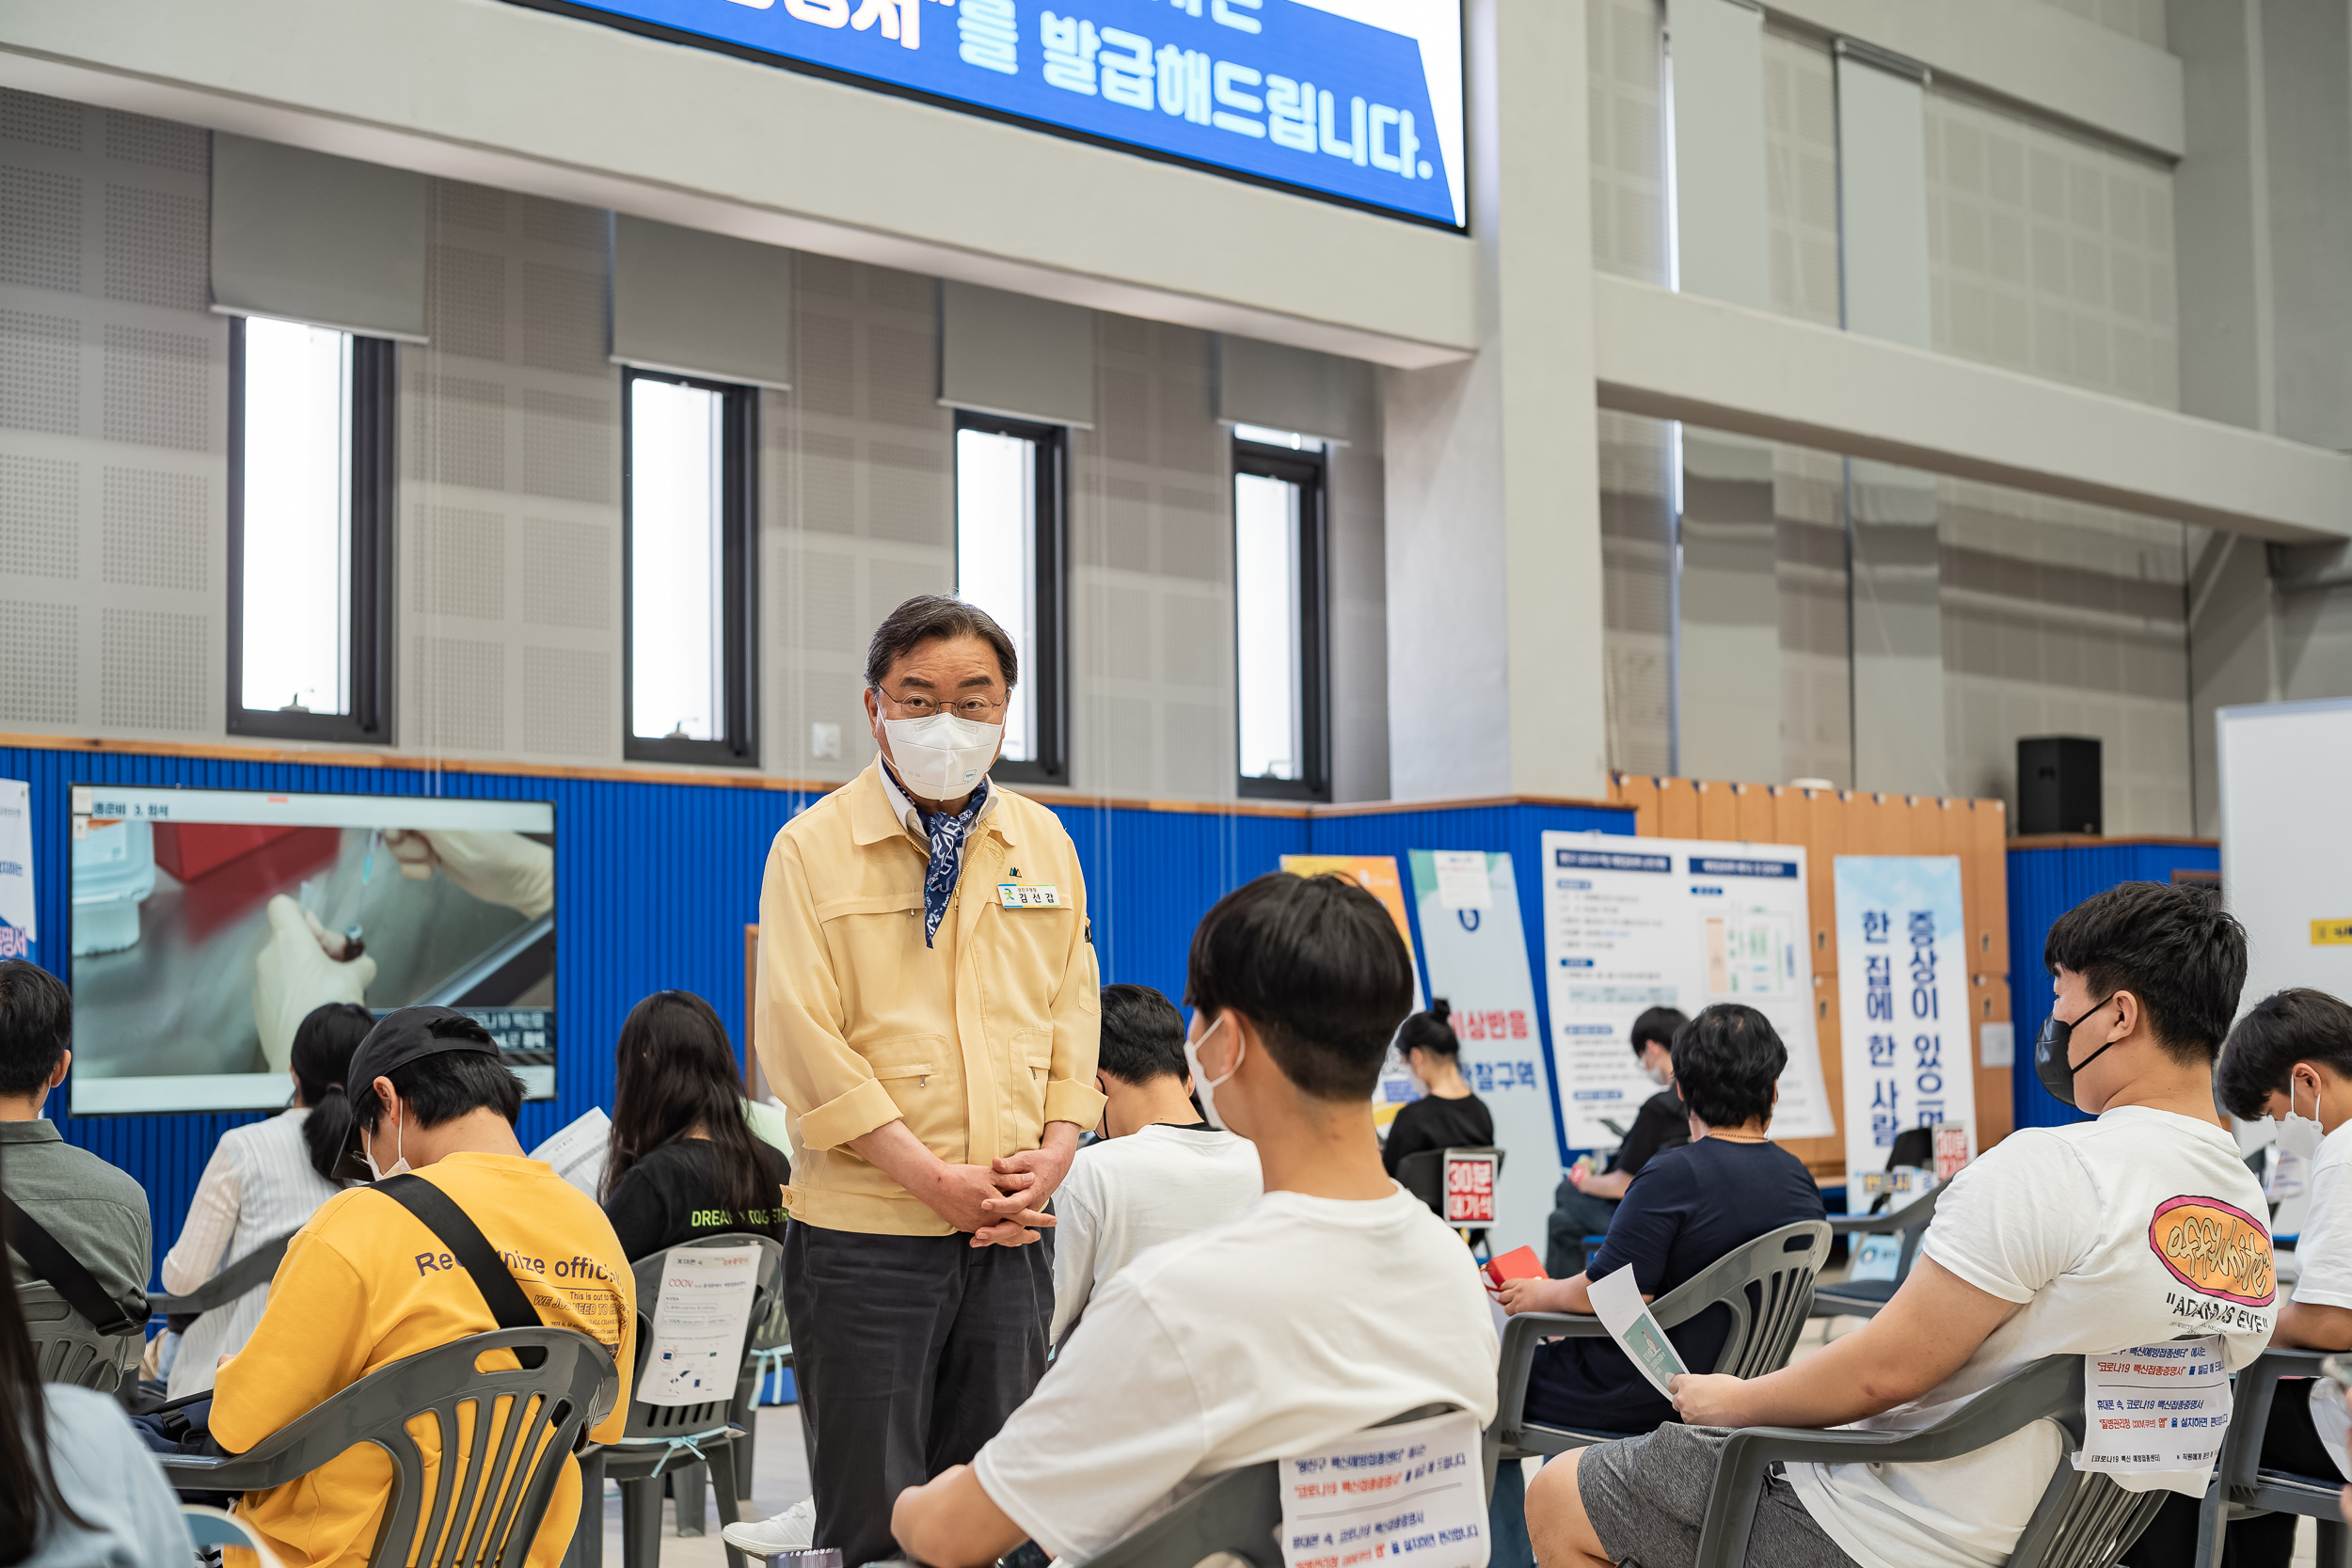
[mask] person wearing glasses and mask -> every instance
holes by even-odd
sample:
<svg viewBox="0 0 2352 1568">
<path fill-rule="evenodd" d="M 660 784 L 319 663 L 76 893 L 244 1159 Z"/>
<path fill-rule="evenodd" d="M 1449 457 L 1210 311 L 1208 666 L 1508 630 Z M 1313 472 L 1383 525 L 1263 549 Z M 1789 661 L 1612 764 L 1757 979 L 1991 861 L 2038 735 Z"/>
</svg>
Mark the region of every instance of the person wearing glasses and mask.
<svg viewBox="0 0 2352 1568">
<path fill-rule="evenodd" d="M 1046 1206 L 1105 1101 L 1097 1086 L 1099 985 L 1076 849 L 1053 813 L 991 781 L 1019 670 L 1013 641 L 986 612 L 956 598 L 926 594 L 899 605 L 876 630 L 866 657 L 865 703 L 878 755 L 857 778 L 799 815 L 772 841 L 761 892 L 755 1050 L 794 1126 L 785 1251 L 786 1303 L 811 1437 L 815 1542 L 855 1564 L 896 1556 L 889 1522 L 896 1495 L 975 1456 L 1043 1375 L 1055 1292 Z M 798 1517 L 728 1527 L 728 1543 L 756 1557 L 810 1544 Z"/>
</svg>

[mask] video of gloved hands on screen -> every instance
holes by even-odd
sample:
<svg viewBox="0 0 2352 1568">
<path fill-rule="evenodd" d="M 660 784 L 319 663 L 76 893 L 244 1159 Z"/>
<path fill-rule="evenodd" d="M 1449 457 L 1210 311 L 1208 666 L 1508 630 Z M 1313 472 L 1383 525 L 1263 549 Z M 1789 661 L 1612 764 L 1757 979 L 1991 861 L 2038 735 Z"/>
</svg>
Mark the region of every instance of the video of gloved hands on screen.
<svg viewBox="0 0 2352 1568">
<path fill-rule="evenodd" d="M 72 816 L 73 1041 L 73 1115 L 276 1107 L 287 1100 L 289 1056 L 296 1025 L 323 1003 L 358 1003 L 377 1011 L 431 1003 L 465 1010 L 485 1023 L 533 1099 L 552 1094 L 555 1041 L 554 808 L 539 802 L 74 785 Z"/>
</svg>

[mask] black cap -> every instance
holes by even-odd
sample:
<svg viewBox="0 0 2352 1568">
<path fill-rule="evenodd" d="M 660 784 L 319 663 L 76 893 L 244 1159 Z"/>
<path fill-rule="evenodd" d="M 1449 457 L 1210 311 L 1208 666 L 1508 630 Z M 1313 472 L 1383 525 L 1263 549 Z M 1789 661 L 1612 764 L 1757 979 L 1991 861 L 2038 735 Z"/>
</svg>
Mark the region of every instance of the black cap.
<svg viewBox="0 0 2352 1568">
<path fill-rule="evenodd" d="M 498 1045 L 480 1022 L 455 1009 L 433 1005 L 397 1008 L 378 1021 L 354 1052 L 346 1075 L 347 1093 L 356 1101 L 373 1092 L 373 1083 L 423 1057 L 448 1052 L 475 1052 L 498 1057 Z M 346 1180 L 367 1180 L 369 1172 L 361 1151 L 359 1126 L 355 1118 L 350 1141 L 335 1174 Z"/>
</svg>

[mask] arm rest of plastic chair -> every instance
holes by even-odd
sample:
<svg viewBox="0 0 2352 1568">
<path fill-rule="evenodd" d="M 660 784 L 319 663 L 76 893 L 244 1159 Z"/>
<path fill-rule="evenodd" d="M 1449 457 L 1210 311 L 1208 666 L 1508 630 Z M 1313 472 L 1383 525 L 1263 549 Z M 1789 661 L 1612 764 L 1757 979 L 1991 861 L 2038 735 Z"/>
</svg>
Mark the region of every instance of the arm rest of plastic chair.
<svg viewBox="0 0 2352 1568">
<path fill-rule="evenodd" d="M 1946 1187 L 1939 1186 L 1899 1210 L 1877 1214 L 1833 1216 L 1828 1219 L 1833 1235 L 1881 1234 L 1901 1231 L 1923 1226 L 1931 1218 L 1937 1202 Z"/>
<path fill-rule="evenodd" d="M 2324 1377 L 2318 1363 L 2331 1352 L 2280 1347 L 2267 1350 L 2235 1374 L 2231 1421 L 2225 1440 L 2221 1479 L 2225 1486 L 2250 1487 L 2258 1481 L 2262 1441 L 2279 1382 L 2283 1379 Z M 2233 1442 L 2243 1433 L 2249 1440 Z"/>
<path fill-rule="evenodd" d="M 1523 1411 L 1535 1345 L 1547 1338 L 1605 1337 L 1608 1332 L 1597 1317 L 1580 1314 L 1531 1313 L 1509 1317 L 1505 1326 L 1499 1366 L 1496 1433 L 1505 1442 L 1516 1443 L 1523 1425 Z"/>
<path fill-rule="evenodd" d="M 1980 1449 L 2037 1420 L 2071 1410 L 2079 1417 L 2082 1403 L 2082 1358 L 2076 1354 L 2044 1357 L 1979 1394 L 1960 1410 L 1927 1428 L 1908 1433 L 1781 1428 L 1742 1428 L 1726 1436 L 1704 1516 L 1693 1568 L 1734 1568 L 1745 1560 L 1754 1517 L 1770 1466 L 1783 1463 L 1924 1463 L 1948 1459 Z"/>
</svg>

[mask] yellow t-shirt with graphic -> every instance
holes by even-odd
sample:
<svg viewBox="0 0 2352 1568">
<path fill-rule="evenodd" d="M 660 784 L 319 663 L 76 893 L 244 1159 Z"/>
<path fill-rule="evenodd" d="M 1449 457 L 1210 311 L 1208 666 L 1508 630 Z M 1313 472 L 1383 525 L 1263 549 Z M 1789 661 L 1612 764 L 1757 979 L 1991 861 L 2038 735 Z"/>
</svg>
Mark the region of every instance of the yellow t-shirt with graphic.
<svg viewBox="0 0 2352 1568">
<path fill-rule="evenodd" d="M 209 1430 L 225 1449 L 241 1453 L 339 1392 L 389 1363 L 498 1326 L 477 1286 L 434 1234 L 392 1197 L 359 1188 L 330 1198 L 291 1241 L 259 1324 L 244 1350 L 219 1372 Z M 637 1320 L 633 1277 L 611 1225 L 594 1201 L 555 1175 L 548 1164 L 518 1157 L 461 1151 L 417 1172 L 456 1201 L 499 1253 L 548 1325 L 582 1331 L 612 1350 L 623 1379 L 613 1408 L 591 1436 L 601 1443 L 618 1439 L 626 1424 Z M 237 1512 L 262 1534 L 286 1568 L 363 1568 L 374 1542 L 394 1473 L 388 1454 L 365 1443 L 285 1485 L 246 1495 Z M 531 1568 L 555 1568 L 579 1518 L 580 1485 L 577 1462 L 568 1456 L 528 1560 Z M 437 1471 L 438 1435 L 430 1420 L 413 1426 L 431 1475 Z"/>
</svg>

